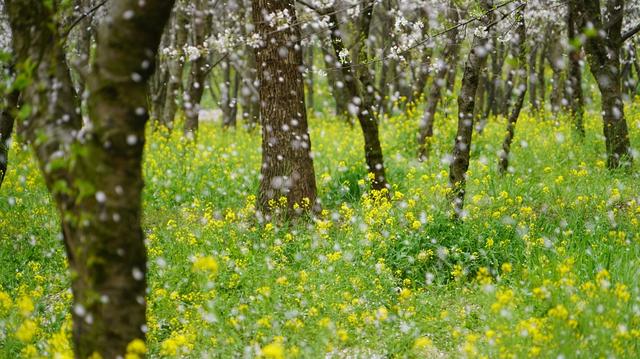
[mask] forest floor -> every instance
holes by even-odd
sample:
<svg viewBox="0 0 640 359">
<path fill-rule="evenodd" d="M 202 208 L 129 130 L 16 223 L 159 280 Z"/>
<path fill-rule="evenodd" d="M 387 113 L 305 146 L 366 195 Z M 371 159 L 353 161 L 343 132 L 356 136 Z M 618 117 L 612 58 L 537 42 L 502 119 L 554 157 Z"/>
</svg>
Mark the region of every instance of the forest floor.
<svg viewBox="0 0 640 359">
<path fill-rule="evenodd" d="M 151 357 L 431 357 L 638 357 L 640 353 L 640 182 L 636 171 L 612 173 L 605 168 L 601 121 L 597 112 L 589 112 L 586 121 L 587 137 L 582 141 L 572 133 L 569 117 L 523 112 L 516 131 L 510 174 L 499 176 L 496 163 L 505 127 L 504 119 L 492 119 L 483 133 L 475 136 L 466 203 L 467 217 L 462 223 L 449 219 L 447 155 L 453 143 L 454 115 L 446 119 L 439 114 L 431 159 L 423 163 L 416 161 L 415 135 L 421 111 L 412 110 L 385 120 L 380 131 L 392 195 L 368 193 L 360 130 L 329 116 L 316 116 L 310 123 L 322 214 L 316 218 L 284 224 L 257 222 L 254 207 L 260 163 L 259 132 L 247 133 L 243 128 L 224 130 L 211 121 L 203 124 L 197 145 L 183 143 L 177 130 L 171 135 L 149 131 L 145 164 L 145 228 L 149 253 L 148 350 Z M 19 144 L 12 147 L 9 171 L 0 195 L 0 358 L 32 357 L 72 358 L 69 344 L 71 297 L 57 215 L 30 153 Z M 634 148 L 640 148 L 640 104 L 626 108 Z"/>
</svg>

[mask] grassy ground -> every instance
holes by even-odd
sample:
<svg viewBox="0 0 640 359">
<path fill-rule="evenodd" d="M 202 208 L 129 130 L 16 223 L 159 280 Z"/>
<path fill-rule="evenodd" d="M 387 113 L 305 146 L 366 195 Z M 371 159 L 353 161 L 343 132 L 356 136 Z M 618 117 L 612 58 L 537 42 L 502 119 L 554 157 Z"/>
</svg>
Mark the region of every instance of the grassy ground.
<svg viewBox="0 0 640 359">
<path fill-rule="evenodd" d="M 611 173 L 604 168 L 602 125 L 596 113 L 587 115 L 587 137 L 581 142 L 573 136 L 567 117 L 523 115 L 518 125 L 512 160 L 513 172 L 501 178 L 496 171 L 497 155 L 505 126 L 504 120 L 492 120 L 482 135 L 475 137 L 467 200 L 468 219 L 455 223 L 448 218 L 446 155 L 452 146 L 454 118 L 438 118 L 433 157 L 426 164 L 415 161 L 415 136 L 420 110 L 386 119 L 381 132 L 392 191 L 391 199 L 367 192 L 360 131 L 323 114 L 311 121 L 316 173 L 324 210 L 319 218 L 287 224 L 257 223 L 254 206 L 260 156 L 258 134 L 204 124 L 197 146 L 184 144 L 177 135 L 150 134 L 145 165 L 145 224 L 150 260 L 148 350 L 152 357 L 405 357 L 558 357 L 637 357 L 640 353 L 640 236 L 639 232 L 640 206 L 638 173 Z M 0 357 L 71 357 L 69 339 L 71 294 L 57 218 L 40 176 L 27 150 L 16 144 L 11 152 L 11 168 L 0 196 Z M 640 105 L 626 109 L 635 149 L 640 143 Z"/>
</svg>

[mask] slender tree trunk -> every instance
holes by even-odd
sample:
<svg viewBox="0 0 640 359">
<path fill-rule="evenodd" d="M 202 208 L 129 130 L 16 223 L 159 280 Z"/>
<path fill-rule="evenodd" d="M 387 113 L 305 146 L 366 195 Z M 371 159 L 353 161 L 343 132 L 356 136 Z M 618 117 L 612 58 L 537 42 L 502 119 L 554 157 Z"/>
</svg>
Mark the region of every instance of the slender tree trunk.
<svg viewBox="0 0 640 359">
<path fill-rule="evenodd" d="M 306 75 L 306 79 L 307 89 L 306 93 L 307 97 L 306 103 L 308 108 L 313 112 L 315 107 L 314 84 L 314 50 L 313 45 L 310 44 L 306 50 L 306 60 L 305 66 L 307 70 Z"/>
<path fill-rule="evenodd" d="M 539 109 L 537 95 L 537 88 L 538 78 L 536 72 L 536 66 L 539 43 L 531 46 L 531 50 L 529 56 L 529 62 L 528 71 L 529 75 L 528 78 L 528 82 L 529 102 L 533 111 L 537 111 Z"/>
<path fill-rule="evenodd" d="M 237 122 L 237 96 L 240 78 L 237 69 L 234 69 L 230 61 L 227 61 L 223 74 L 223 87 L 221 91 L 221 101 L 220 105 L 222 110 L 223 120 L 223 127 L 235 127 Z M 233 77 L 230 75 L 233 71 Z"/>
<path fill-rule="evenodd" d="M 446 85 L 446 80 L 451 71 L 451 67 L 456 67 L 456 59 L 459 46 L 458 29 L 456 28 L 448 32 L 445 45 L 442 56 L 443 59 L 437 65 L 437 69 L 430 87 L 428 100 L 419 126 L 418 143 L 418 158 L 422 161 L 427 159 L 430 153 L 430 148 L 433 136 L 434 119 L 437 106 L 442 97 L 442 92 Z M 459 12 L 454 1 L 450 1 L 447 13 L 447 18 L 451 24 L 456 24 L 459 20 Z"/>
<path fill-rule="evenodd" d="M 478 104 L 474 109 L 474 118 L 477 123 L 476 128 L 478 135 L 482 134 L 488 122 L 488 118 L 483 116 L 483 105 L 488 101 L 487 96 L 488 79 L 486 71 L 482 71 L 480 75 L 478 86 L 476 92 L 476 103 Z"/>
<path fill-rule="evenodd" d="M 586 29 L 591 26 L 600 31 L 598 36 L 587 37 L 585 44 L 590 69 L 597 82 L 601 95 L 602 101 L 603 129 L 605 140 L 608 168 L 613 169 L 621 167 L 630 167 L 632 162 L 628 127 L 624 114 L 624 107 L 622 99 L 622 94 L 620 60 L 620 52 L 623 41 L 621 32 L 622 28 L 624 9 L 624 0 L 608 0 L 606 6 L 610 19 L 605 29 L 601 15 L 600 2 L 596 0 L 587 0 L 583 1 L 571 0 L 570 5 L 579 22 L 581 29 Z"/>
<path fill-rule="evenodd" d="M 14 113 L 17 109 L 19 95 L 19 91 L 11 91 L 2 101 L 2 106 L 0 109 L 0 187 L 1 187 L 8 168 L 8 153 L 15 120 Z"/>
<path fill-rule="evenodd" d="M 508 60 L 506 69 L 507 75 L 506 80 L 504 84 L 504 91 L 501 98 L 500 105 L 500 113 L 505 117 L 509 116 L 509 111 L 512 104 L 512 99 L 514 86 L 514 82 L 516 78 L 516 74 L 514 73 L 518 70 L 513 68 L 513 67 Z M 512 41 L 509 45 L 510 53 L 509 57 L 514 59 L 518 57 L 519 44 L 517 44 Z"/>
<path fill-rule="evenodd" d="M 238 102 L 238 95 L 240 84 L 242 80 L 240 72 L 235 68 L 234 75 L 234 80 L 232 90 L 231 114 L 230 118 L 232 122 L 230 124 L 232 127 L 236 127 L 237 123 Z"/>
<path fill-rule="evenodd" d="M 184 96 L 185 122 L 184 127 L 184 134 L 187 138 L 196 139 L 199 124 L 199 116 L 201 105 L 200 105 L 204 91 L 206 78 L 209 72 L 207 70 L 208 62 L 208 58 L 204 52 L 205 45 L 204 44 L 211 30 L 212 15 L 208 15 L 207 8 L 208 4 L 206 0 L 198 0 L 195 5 L 195 9 L 192 18 L 193 20 L 191 25 L 192 35 L 192 46 L 196 47 L 200 52 L 199 57 L 191 62 L 187 86 Z"/>
<path fill-rule="evenodd" d="M 77 92 L 80 96 L 82 102 L 84 102 L 85 79 L 84 78 L 89 69 L 90 58 L 91 54 L 92 28 L 92 16 L 85 16 L 75 27 L 69 36 L 73 38 L 73 42 L 75 43 L 73 56 L 69 59 L 75 72 L 74 80 L 75 80 Z M 75 0 L 79 13 L 75 16 L 82 16 L 90 10 L 94 5 L 94 0 Z"/>
<path fill-rule="evenodd" d="M 260 48 L 256 49 L 256 61 L 258 65 L 258 76 L 260 84 L 261 112 L 263 121 L 262 128 L 262 164 L 258 204 L 263 213 L 270 213 L 273 209 L 269 202 L 278 199 L 282 196 L 286 197 L 288 205 L 287 215 L 298 215 L 297 207 L 308 210 L 316 206 L 316 185 L 307 120 L 304 93 L 304 79 L 300 70 L 302 66 L 302 52 L 300 44 L 300 29 L 296 19 L 294 0 L 277 1 L 263 0 L 253 0 L 252 4 L 253 22 L 263 41 Z M 286 30 L 276 32 L 264 18 L 264 14 L 271 14 L 280 11 L 286 11 L 290 14 L 292 23 Z"/>
<path fill-rule="evenodd" d="M 353 61 L 347 57 L 343 63 L 338 65 L 342 73 L 346 90 L 350 100 L 349 107 L 353 110 L 349 111 L 357 117 L 362 130 L 365 144 L 364 149 L 366 162 L 369 172 L 373 174 L 372 189 L 381 190 L 387 186 L 383 155 L 379 135 L 378 121 L 373 112 L 375 105 L 375 100 L 373 92 L 373 81 L 368 69 L 364 66 L 358 66 L 360 71 L 357 75 L 353 70 L 355 65 L 366 60 L 365 43 L 368 36 L 373 2 L 369 0 L 363 6 L 368 9 L 361 17 L 356 49 L 353 51 L 357 58 Z M 330 7 L 326 12 L 329 16 L 332 24 L 331 33 L 331 40 L 336 59 L 340 54 L 346 51 L 337 27 L 338 23 L 334 8 Z"/>
<path fill-rule="evenodd" d="M 450 165 L 449 178 L 452 191 L 450 196 L 455 218 L 464 217 L 462 213 L 466 188 L 466 176 L 469 165 L 472 140 L 476 91 L 482 69 L 486 66 L 487 58 L 486 54 L 487 38 L 474 35 L 470 51 L 466 61 L 460 94 L 458 98 L 458 124 L 455 142 L 452 152 L 452 161 Z M 488 12 L 493 5 L 493 0 L 482 0 L 482 6 L 484 11 Z M 487 27 L 492 21 L 492 17 L 488 14 L 482 18 L 482 24 Z"/>
<path fill-rule="evenodd" d="M 187 90 L 184 96 L 185 117 L 184 130 L 185 136 L 192 139 L 196 138 L 199 125 L 199 120 L 200 104 L 204 91 L 207 71 L 205 67 L 207 62 L 206 57 L 202 56 L 191 64 L 190 69 L 189 78 L 187 82 Z"/>
<path fill-rule="evenodd" d="M 537 81 L 539 88 L 539 97 L 537 101 L 537 109 L 545 110 L 546 98 L 546 83 L 545 74 L 546 58 L 546 54 L 548 50 L 549 45 L 548 36 L 545 36 L 544 45 L 540 54 L 538 62 L 537 75 Z"/>
<path fill-rule="evenodd" d="M 242 117 L 247 129 L 253 129 L 260 123 L 260 102 L 258 90 L 256 86 L 256 80 L 257 80 L 255 56 L 252 49 L 248 48 L 246 50 L 246 72 L 242 78 L 241 100 L 242 110 Z"/>
<path fill-rule="evenodd" d="M 632 98 L 638 94 L 638 87 L 640 84 L 640 59 L 638 55 L 636 39 L 633 39 L 631 44 L 631 46 L 633 49 L 635 55 L 633 61 L 634 59 L 633 63 L 636 74 L 637 79 L 634 85 L 633 91 L 631 95 L 633 97 Z"/>
<path fill-rule="evenodd" d="M 491 60 L 491 75 L 489 85 L 487 98 L 488 102 L 484 112 L 484 117 L 488 122 L 488 119 L 492 114 L 496 116 L 500 113 L 500 101 L 502 97 L 502 86 L 503 82 L 502 78 L 503 68 L 505 57 L 504 44 L 498 40 L 498 35 L 495 29 L 491 29 L 491 42 L 494 49 L 490 54 Z"/>
<path fill-rule="evenodd" d="M 171 130 L 173 127 L 175 118 L 178 108 L 178 103 L 182 89 L 184 66 L 184 56 L 182 46 L 187 43 L 187 28 L 189 25 L 189 21 L 183 0 L 177 0 L 174 18 L 172 19 L 174 24 L 171 28 L 173 34 L 171 37 L 171 48 L 172 52 L 168 65 L 168 79 L 162 114 L 161 123 Z"/>
<path fill-rule="evenodd" d="M 7 0 L 6 4 L 13 33 L 13 48 L 19 65 L 36 58 L 42 59 L 32 73 L 31 83 L 24 88 L 24 101 L 30 101 L 32 110 L 28 118 L 18 128 L 33 147 L 46 183 L 54 198 L 61 217 L 62 231 L 72 280 L 73 304 L 73 335 L 75 356 L 82 359 L 91 356 L 106 358 L 124 357 L 127 345 L 135 339 L 145 340 L 146 253 L 140 219 L 141 210 L 142 174 L 141 167 L 145 125 L 147 118 L 146 81 L 153 73 L 155 56 L 165 22 L 169 18 L 173 1 L 147 0 L 142 4 L 137 0 L 112 0 L 110 4 L 110 22 L 104 22 L 98 31 L 95 61 L 87 78 L 88 107 L 91 124 L 82 139 L 77 139 L 82 120 L 76 110 L 80 103 L 73 86 L 62 46 L 62 37 L 54 8 L 38 0 Z"/>
<path fill-rule="evenodd" d="M 568 55 L 569 59 L 569 96 L 571 107 L 571 113 L 573 118 L 575 130 L 580 137 L 585 137 L 584 119 L 584 100 L 582 88 L 582 69 L 580 64 L 581 58 L 581 48 L 575 44 L 577 40 L 577 33 L 575 27 L 575 18 L 570 5 L 567 14 L 567 29 L 569 45 L 569 51 Z"/>
<path fill-rule="evenodd" d="M 517 38 L 513 44 L 517 53 L 518 64 L 519 66 L 518 72 L 519 82 L 519 86 L 517 90 L 517 97 L 508 120 L 506 134 L 499 157 L 499 170 L 502 175 L 508 170 L 509 164 L 509 158 L 511 146 L 515 133 L 515 129 L 518 118 L 525 99 L 527 86 L 527 74 L 526 37 L 526 31 L 524 13 L 524 4 L 520 4 L 523 6 L 518 10 L 517 16 Z"/>
<path fill-rule="evenodd" d="M 222 82 L 220 85 L 220 99 L 219 106 L 221 110 L 222 114 L 222 121 L 223 127 L 226 127 L 232 122 L 230 118 L 231 90 L 232 85 L 231 80 L 231 76 L 232 68 L 230 59 L 227 57 L 223 63 L 222 74 Z"/>
<path fill-rule="evenodd" d="M 431 62 L 433 51 L 431 47 L 427 47 L 427 43 L 421 52 L 420 63 L 418 64 L 417 75 L 417 79 L 413 82 L 413 86 L 409 100 L 409 102 L 414 102 L 422 96 L 430 75 L 429 71 L 431 66 Z M 421 19 L 423 20 L 422 39 L 427 39 L 429 35 L 429 20 L 428 13 L 421 7 Z M 453 10 L 447 9 L 448 13 Z"/>
<path fill-rule="evenodd" d="M 164 104 L 167 97 L 167 85 L 169 78 L 169 73 L 166 61 L 162 57 L 158 56 L 157 63 L 158 68 L 149 82 L 148 90 L 149 92 L 150 117 L 155 125 L 163 116 Z"/>
<path fill-rule="evenodd" d="M 565 93 L 564 88 L 563 70 L 565 69 L 564 60 L 562 54 L 562 47 L 553 45 L 547 52 L 547 58 L 552 70 L 552 88 L 550 96 L 550 102 L 552 113 L 558 113 L 563 106 L 563 101 Z M 557 29 L 549 28 L 551 38 L 550 40 L 552 44 L 556 44 L 560 41 Z"/>
<path fill-rule="evenodd" d="M 241 95 L 239 99 L 242 111 L 242 118 L 245 129 L 250 131 L 257 127 L 260 122 L 260 103 L 257 80 L 257 67 L 255 58 L 255 54 L 251 46 L 248 45 L 243 48 L 242 55 L 244 62 L 240 76 L 242 85 L 240 89 Z M 251 21 L 251 15 L 247 16 L 247 9 L 250 10 L 251 6 L 251 0 L 242 0 L 240 9 L 241 13 L 240 19 L 244 22 Z M 247 30 L 246 26 L 241 26 L 241 33 L 247 37 Z M 240 71 L 240 68 L 235 69 Z"/>
<path fill-rule="evenodd" d="M 351 119 L 348 115 L 348 103 L 349 99 L 345 89 L 343 76 L 339 66 L 339 62 L 327 47 L 323 46 L 322 48 L 325 67 L 327 74 L 327 79 L 330 90 L 335 103 L 335 114 L 340 117 L 343 118 L 352 125 Z M 332 41 L 331 38 L 327 41 Z"/>
<path fill-rule="evenodd" d="M 624 99 L 626 100 L 633 95 L 634 90 L 637 83 L 633 76 L 633 67 L 636 56 L 635 50 L 633 46 L 628 43 L 623 47 L 623 51 L 624 57 L 623 64 L 622 76 Z"/>
</svg>

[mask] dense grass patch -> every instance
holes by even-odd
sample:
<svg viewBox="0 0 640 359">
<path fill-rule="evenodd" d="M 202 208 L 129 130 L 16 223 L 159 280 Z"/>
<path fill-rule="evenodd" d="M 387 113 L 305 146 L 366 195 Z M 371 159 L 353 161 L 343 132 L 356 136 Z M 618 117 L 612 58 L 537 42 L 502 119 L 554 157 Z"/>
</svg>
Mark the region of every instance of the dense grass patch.
<svg viewBox="0 0 640 359">
<path fill-rule="evenodd" d="M 446 196 L 448 191 L 447 156 L 453 141 L 454 118 L 438 115 L 432 159 L 422 164 L 415 159 L 415 138 L 420 110 L 411 108 L 406 112 L 384 120 L 381 131 L 391 189 L 389 197 L 368 191 L 360 130 L 320 113 L 311 123 L 315 165 L 323 212 L 315 218 L 291 223 L 262 223 L 256 218 L 254 206 L 260 163 L 259 132 L 221 129 L 218 124 L 203 124 L 197 145 L 181 141 L 179 133 L 149 132 L 145 164 L 145 226 L 150 260 L 149 321 L 149 352 L 155 357 L 206 357 L 255 356 L 287 357 L 458 356 L 605 356 L 634 357 L 640 355 L 639 237 L 640 203 L 637 171 L 616 174 L 606 170 L 601 125 L 597 112 L 587 115 L 587 137 L 582 140 L 573 135 L 569 118 L 547 114 L 523 114 L 517 128 L 509 174 L 497 175 L 497 157 L 505 126 L 503 119 L 492 119 L 483 133 L 474 138 L 466 207 L 467 217 L 463 222 L 451 221 Z M 70 301 L 69 281 L 55 211 L 28 151 L 16 144 L 11 151 L 11 167 L 0 195 L 0 357 L 69 357 Z M 627 110 L 634 147 L 638 148 L 640 107 L 632 105 Z"/>
</svg>

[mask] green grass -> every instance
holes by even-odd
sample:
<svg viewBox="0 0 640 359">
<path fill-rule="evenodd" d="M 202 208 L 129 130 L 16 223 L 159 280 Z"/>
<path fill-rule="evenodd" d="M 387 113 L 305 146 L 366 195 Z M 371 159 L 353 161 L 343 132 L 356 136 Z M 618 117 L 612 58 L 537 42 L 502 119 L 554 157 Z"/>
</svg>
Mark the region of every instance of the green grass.
<svg viewBox="0 0 640 359">
<path fill-rule="evenodd" d="M 594 110 L 587 115 L 587 137 L 581 141 L 573 135 L 567 116 L 523 114 L 516 130 L 511 173 L 501 177 L 495 168 L 505 126 L 503 119 L 492 119 L 483 134 L 474 138 L 464 222 L 451 221 L 448 213 L 446 156 L 453 143 L 454 120 L 438 115 L 432 159 L 422 164 L 415 159 L 415 137 L 420 111 L 413 109 L 383 121 L 381 132 L 389 181 L 393 186 L 391 200 L 367 192 L 361 131 L 320 112 L 311 121 L 316 174 L 324 211 L 316 220 L 267 224 L 256 221 L 254 204 L 260 164 L 259 132 L 223 130 L 216 124 L 203 124 L 197 146 L 182 143 L 177 132 L 168 137 L 150 132 L 145 163 L 144 223 L 150 259 L 149 324 L 149 352 L 152 357 L 230 357 L 234 356 L 337 357 L 427 357 L 431 356 L 548 357 L 634 357 L 640 355 L 639 238 L 640 202 L 637 170 L 621 173 L 606 171 L 600 118 Z M 12 148 L 10 170 L 0 196 L 0 358 L 69 355 L 70 292 L 57 216 L 30 153 L 19 143 Z M 626 108 L 634 148 L 638 148 L 640 107 L 634 104 Z M 212 258 L 218 265 L 217 272 L 201 268 L 196 258 Z M 35 333 L 27 325 L 35 322 Z"/>
</svg>

